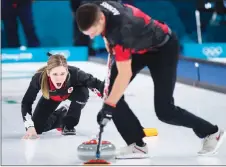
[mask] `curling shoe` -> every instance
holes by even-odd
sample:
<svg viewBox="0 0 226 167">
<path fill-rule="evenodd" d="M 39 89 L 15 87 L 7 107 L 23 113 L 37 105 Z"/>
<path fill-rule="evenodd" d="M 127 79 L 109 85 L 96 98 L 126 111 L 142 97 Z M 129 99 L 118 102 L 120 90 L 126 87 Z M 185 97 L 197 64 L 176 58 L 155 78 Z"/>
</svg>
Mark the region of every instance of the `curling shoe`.
<svg viewBox="0 0 226 167">
<path fill-rule="evenodd" d="M 198 155 L 211 155 L 216 154 L 220 146 L 223 142 L 224 139 L 223 139 L 225 136 L 225 132 L 223 130 L 219 129 L 217 132 L 208 136 L 203 139 L 203 143 L 202 148 L 198 153 Z"/>
<path fill-rule="evenodd" d="M 130 145 L 122 148 L 120 149 L 119 153 L 117 153 L 115 158 L 118 159 L 140 159 L 149 158 L 148 152 L 148 148 L 146 142 L 145 145 L 141 147 L 136 145 L 135 143 L 134 143 Z"/>
</svg>

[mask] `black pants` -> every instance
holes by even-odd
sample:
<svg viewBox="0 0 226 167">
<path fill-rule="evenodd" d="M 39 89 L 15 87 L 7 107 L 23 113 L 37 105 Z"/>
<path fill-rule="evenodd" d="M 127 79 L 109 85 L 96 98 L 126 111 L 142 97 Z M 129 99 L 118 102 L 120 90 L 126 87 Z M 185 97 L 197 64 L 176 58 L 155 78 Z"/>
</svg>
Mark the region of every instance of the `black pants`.
<svg viewBox="0 0 226 167">
<path fill-rule="evenodd" d="M 42 97 L 41 97 L 37 105 L 32 117 L 35 127 L 37 133 L 40 134 L 43 132 L 56 128 L 54 125 L 56 116 L 55 117 L 54 112 L 57 108 L 61 102 L 54 101 L 50 99 L 48 100 Z M 85 105 L 88 100 L 89 96 L 89 92 L 88 88 L 84 87 L 77 87 L 70 96 L 69 99 L 71 102 L 69 109 L 66 116 L 65 116 L 62 121 L 64 127 L 65 126 L 69 128 L 71 128 L 75 126 L 79 123 L 81 112 L 81 111 Z M 49 126 L 53 126 L 50 129 Z"/>
<path fill-rule="evenodd" d="M 3 0 L 2 7 L 2 18 L 4 26 L 4 30 L 6 38 L 7 43 L 7 47 L 12 47 L 12 48 L 16 47 L 20 47 L 21 44 L 20 44 L 18 32 L 18 19 L 17 21 L 18 17 L 22 25 L 26 38 L 28 47 L 36 47 L 40 46 L 40 42 L 36 34 L 35 29 L 33 18 L 32 7 L 32 1 L 28 1 L 25 3 L 21 3 L 16 6 L 18 7 L 13 7 L 12 2 L 8 0 Z"/>
<path fill-rule="evenodd" d="M 177 39 L 175 35 L 173 34 L 168 42 L 162 47 L 155 51 L 153 51 L 143 55 L 132 55 L 132 69 L 133 75 L 132 80 L 141 69 L 147 66 L 150 71 L 151 75 L 153 79 L 154 87 L 154 101 L 155 111 L 158 119 L 164 122 L 172 125 L 183 126 L 188 128 L 192 128 L 196 135 L 201 138 L 205 137 L 210 134 L 215 133 L 218 129 L 218 127 L 213 125 L 210 123 L 179 107 L 174 105 L 174 100 L 173 95 L 176 79 L 177 64 L 178 60 L 179 50 L 179 44 Z M 125 101 L 123 96 L 120 100 L 117 105 L 116 110 L 113 115 L 113 120 L 119 132 L 125 141 L 128 145 L 140 140 L 145 136 L 143 129 L 139 121 Z M 117 68 L 115 63 L 112 67 L 111 78 L 110 91 L 117 75 Z"/>
</svg>

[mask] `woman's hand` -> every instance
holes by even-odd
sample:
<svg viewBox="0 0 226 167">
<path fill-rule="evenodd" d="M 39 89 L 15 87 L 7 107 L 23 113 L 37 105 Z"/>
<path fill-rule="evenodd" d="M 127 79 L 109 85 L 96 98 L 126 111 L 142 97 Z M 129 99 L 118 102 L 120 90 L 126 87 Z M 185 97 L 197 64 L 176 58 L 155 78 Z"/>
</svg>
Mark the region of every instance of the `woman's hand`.
<svg viewBox="0 0 226 167">
<path fill-rule="evenodd" d="M 35 128 L 36 127 L 29 127 L 26 132 L 26 133 L 23 137 L 23 139 L 36 139 L 40 137 L 38 136 Z"/>
</svg>

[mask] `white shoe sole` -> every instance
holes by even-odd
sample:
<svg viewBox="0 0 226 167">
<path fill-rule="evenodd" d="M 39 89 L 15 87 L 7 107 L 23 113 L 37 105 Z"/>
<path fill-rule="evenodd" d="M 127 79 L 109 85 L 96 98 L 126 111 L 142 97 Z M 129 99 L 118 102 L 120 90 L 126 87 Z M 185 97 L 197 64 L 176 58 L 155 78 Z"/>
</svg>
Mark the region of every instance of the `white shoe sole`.
<svg viewBox="0 0 226 167">
<path fill-rule="evenodd" d="M 122 155 L 117 155 L 116 154 L 115 159 L 144 159 L 149 158 L 151 157 L 147 154 L 139 153 L 130 153 L 132 154 Z"/>
<path fill-rule="evenodd" d="M 204 156 L 213 155 L 217 154 L 217 152 L 219 148 L 223 142 L 225 136 L 225 132 L 222 130 L 223 133 L 218 143 L 217 144 L 217 145 L 213 151 L 204 153 L 198 153 L 199 156 Z"/>
</svg>

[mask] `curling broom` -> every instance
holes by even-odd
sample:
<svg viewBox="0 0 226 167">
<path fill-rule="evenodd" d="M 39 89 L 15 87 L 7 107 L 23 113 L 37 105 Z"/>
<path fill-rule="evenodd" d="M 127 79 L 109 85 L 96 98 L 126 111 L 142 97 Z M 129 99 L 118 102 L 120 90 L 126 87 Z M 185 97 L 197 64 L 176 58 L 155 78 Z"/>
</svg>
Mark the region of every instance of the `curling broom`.
<svg viewBox="0 0 226 167">
<path fill-rule="evenodd" d="M 104 126 L 102 125 L 100 125 L 100 127 L 99 131 L 97 147 L 96 152 L 96 159 L 92 159 L 84 163 L 84 165 L 98 165 L 96 166 L 103 165 L 110 165 L 110 163 L 103 159 L 100 159 L 100 147 L 102 138 L 102 134 L 104 129 Z M 107 98 L 108 94 L 108 89 L 110 84 L 111 68 L 113 63 L 112 56 L 109 52 L 108 56 L 107 65 L 107 74 L 105 79 L 105 83 L 103 95 L 103 99 L 105 100 Z"/>
</svg>

